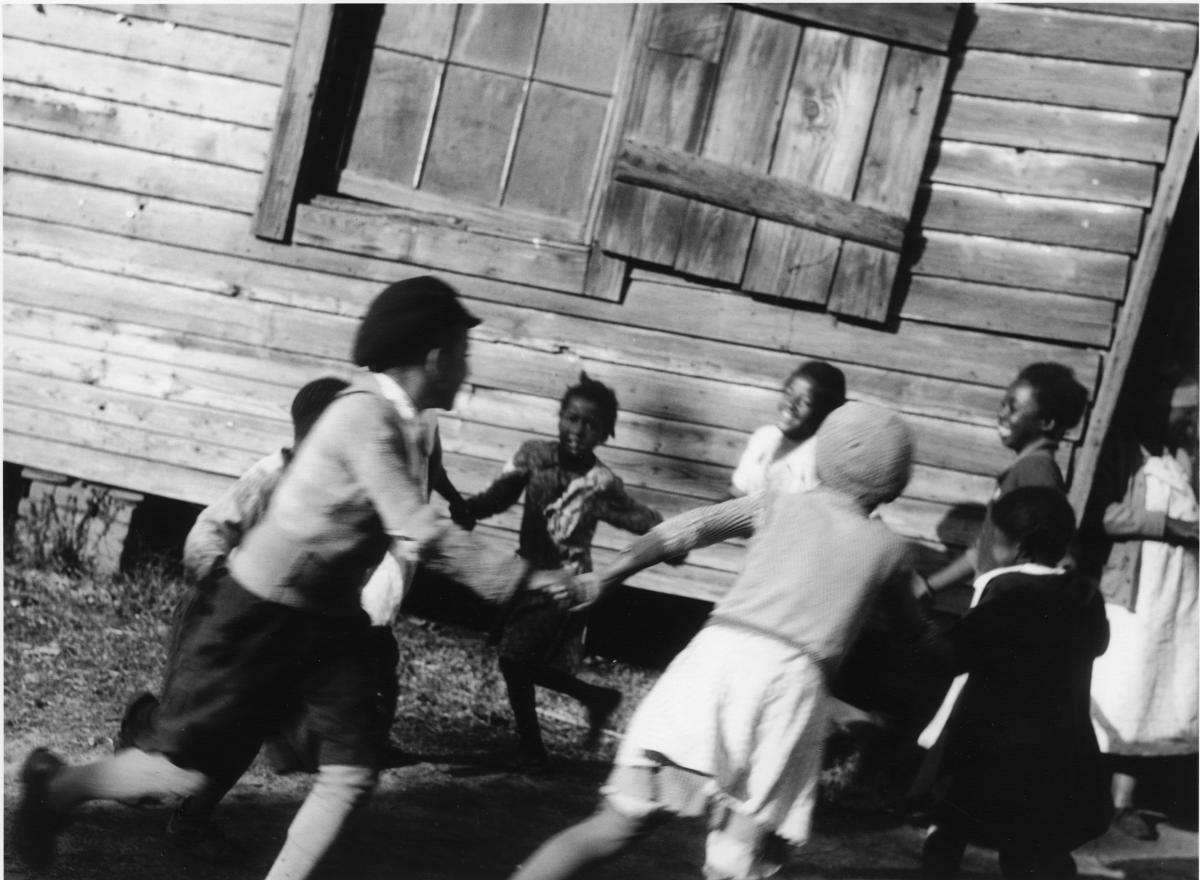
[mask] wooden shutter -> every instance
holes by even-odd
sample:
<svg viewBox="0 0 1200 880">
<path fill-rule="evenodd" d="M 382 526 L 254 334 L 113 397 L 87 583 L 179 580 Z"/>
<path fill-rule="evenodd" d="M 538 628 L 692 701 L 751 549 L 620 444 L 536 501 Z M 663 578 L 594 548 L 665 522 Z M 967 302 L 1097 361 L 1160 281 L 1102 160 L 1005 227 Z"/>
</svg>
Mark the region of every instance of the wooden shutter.
<svg viewBox="0 0 1200 880">
<path fill-rule="evenodd" d="M 946 73 L 946 50 L 957 6 L 924 5 L 915 16 L 908 6 L 862 6 L 833 7 L 800 5 L 763 7 L 771 16 L 753 9 L 684 4 L 659 7 L 639 62 L 599 238 L 605 252 L 669 267 L 679 272 L 736 285 L 753 292 L 827 306 L 831 311 L 877 321 L 884 320 Z M 806 14 L 820 22 L 832 18 L 839 31 L 797 20 Z"/>
</svg>

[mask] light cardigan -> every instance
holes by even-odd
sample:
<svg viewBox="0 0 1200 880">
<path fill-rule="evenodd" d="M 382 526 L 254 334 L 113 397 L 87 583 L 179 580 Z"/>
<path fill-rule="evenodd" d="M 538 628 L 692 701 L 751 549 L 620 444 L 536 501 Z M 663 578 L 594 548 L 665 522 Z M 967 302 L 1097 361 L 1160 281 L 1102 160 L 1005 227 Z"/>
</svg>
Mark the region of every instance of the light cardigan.
<svg viewBox="0 0 1200 880">
<path fill-rule="evenodd" d="M 247 590 L 267 600 L 329 615 L 351 615 L 359 610 L 359 590 L 367 572 L 389 550 L 403 562 L 415 553 L 424 563 L 457 579 L 486 599 L 501 602 L 518 590 L 529 567 L 517 557 L 487 549 L 479 539 L 438 519 L 427 497 L 428 433 L 420 419 L 403 417 L 372 376 L 361 376 L 336 397 L 311 430 L 277 488 L 265 515 L 230 558 L 230 574 Z"/>
</svg>

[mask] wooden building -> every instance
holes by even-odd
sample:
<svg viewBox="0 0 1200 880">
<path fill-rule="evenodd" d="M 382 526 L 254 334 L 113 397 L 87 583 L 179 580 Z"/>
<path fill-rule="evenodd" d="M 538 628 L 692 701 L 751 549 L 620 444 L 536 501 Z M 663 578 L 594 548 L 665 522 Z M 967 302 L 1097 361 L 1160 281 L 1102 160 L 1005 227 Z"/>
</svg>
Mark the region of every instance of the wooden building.
<svg viewBox="0 0 1200 880">
<path fill-rule="evenodd" d="M 668 515 L 725 497 L 732 469 L 752 429 L 773 419 L 779 383 L 801 358 L 825 358 L 845 370 L 852 397 L 901 409 L 918 434 L 917 468 L 907 493 L 882 514 L 935 557 L 969 542 L 996 475 L 1010 461 L 993 428 L 1001 392 L 1022 364 L 1045 359 L 1069 364 L 1093 395 L 1089 416 L 1061 453 L 1078 504 L 1086 493 L 1196 139 L 1196 5 L 1090 4 L 408 5 L 374 6 L 192 5 L 6 6 L 4 12 L 4 460 L 138 493 L 207 503 L 257 458 L 288 440 L 287 405 L 299 384 L 323 374 L 345 375 L 355 321 L 385 282 L 432 272 L 452 282 L 485 321 L 473 334 L 471 379 L 442 427 L 451 477 L 467 492 L 484 486 L 523 439 L 555 432 L 558 396 L 582 369 L 615 387 L 622 409 L 615 437 L 600 453 L 640 498 Z M 699 597 L 718 594 L 739 565 L 740 547 L 725 545 L 694 553 L 685 567 L 644 572 L 634 585 Z M 479 527 L 499 543 L 514 546 L 517 509 Z M 627 536 L 601 529 L 598 557 L 624 544 Z"/>
</svg>

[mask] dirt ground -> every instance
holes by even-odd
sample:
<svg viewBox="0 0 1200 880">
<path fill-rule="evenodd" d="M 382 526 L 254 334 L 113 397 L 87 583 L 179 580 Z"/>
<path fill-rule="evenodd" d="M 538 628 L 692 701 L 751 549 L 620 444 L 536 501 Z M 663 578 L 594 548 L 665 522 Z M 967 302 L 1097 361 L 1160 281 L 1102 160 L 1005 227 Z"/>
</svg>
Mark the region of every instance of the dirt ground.
<svg viewBox="0 0 1200 880">
<path fill-rule="evenodd" d="M 546 837 L 591 812 L 607 768 L 606 762 L 560 759 L 547 771 L 528 776 L 507 772 L 475 755 L 436 756 L 430 761 L 385 771 L 376 795 L 320 869 L 319 879 L 501 880 Z M 134 808 L 103 803 L 84 808 L 60 838 L 58 863 L 45 877 L 76 880 L 174 878 L 248 880 L 264 876 L 310 783 L 305 775 L 277 777 L 257 765 L 223 803 L 218 816 L 226 841 L 205 850 L 183 849 L 164 833 L 168 807 Z M 922 830 L 896 818 L 825 808 L 819 812 L 816 833 L 779 878 L 915 878 Z M 1077 852 L 1081 877 L 1137 880 L 1190 880 L 1197 877 L 1197 840 L 1195 832 L 1164 825 L 1157 843 L 1140 843 L 1112 833 Z M 692 880 L 701 876 L 703 826 L 697 821 L 680 821 L 664 828 L 641 846 L 591 875 L 598 880 L 637 878 Z M 21 735 L 5 742 L 5 813 L 9 822 L 16 802 L 20 762 L 33 744 Z M 964 866 L 964 877 L 998 877 L 994 853 L 971 848 Z M 6 846 L 4 878 L 32 878 Z M 70 755 L 74 761 L 103 755 L 109 748 L 104 742 L 88 753 Z"/>
</svg>

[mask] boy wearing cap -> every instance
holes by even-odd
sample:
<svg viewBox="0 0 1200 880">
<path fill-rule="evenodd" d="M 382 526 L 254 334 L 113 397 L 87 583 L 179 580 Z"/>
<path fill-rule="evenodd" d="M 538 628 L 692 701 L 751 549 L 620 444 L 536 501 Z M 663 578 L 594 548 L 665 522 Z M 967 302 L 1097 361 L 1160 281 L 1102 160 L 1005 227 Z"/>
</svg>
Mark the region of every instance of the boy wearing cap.
<svg viewBox="0 0 1200 880">
<path fill-rule="evenodd" d="M 911 431 L 893 412 L 859 403 L 847 403 L 830 414 L 817 432 L 816 461 L 820 485 L 805 493 L 768 492 L 693 511 L 664 522 L 633 543 L 587 584 L 597 594 L 639 570 L 692 549 L 734 537 L 751 537 L 744 567 L 733 587 L 716 604 L 706 625 L 663 674 L 632 717 L 603 794 L 605 802 L 592 817 L 549 840 L 515 874 L 512 880 L 559 880 L 619 853 L 634 839 L 673 816 L 710 814 L 704 875 L 709 879 L 766 877 L 782 864 L 783 842 L 798 844 L 807 839 L 828 719 L 828 681 L 855 638 L 870 606 L 877 602 L 913 638 L 924 638 L 927 631 L 911 593 L 908 546 L 869 514 L 878 505 L 897 497 L 909 479 L 912 451 Z"/>
<path fill-rule="evenodd" d="M 191 795 L 203 790 L 229 763 L 231 754 L 254 750 L 299 707 L 317 744 L 319 767 L 313 787 L 289 829 L 287 839 L 268 875 L 268 880 L 300 880 L 309 876 L 354 808 L 375 785 L 383 737 L 376 722 L 374 659 L 368 634 L 370 620 L 359 604 L 359 590 L 367 570 L 389 551 L 405 570 L 421 561 L 456 578 L 490 601 L 503 602 L 530 583 L 528 565 L 517 557 L 488 550 L 470 534 L 439 522 L 428 502 L 428 436 L 418 415 L 424 410 L 450 407 L 467 371 L 467 330 L 479 322 L 461 306 L 452 287 L 424 276 L 390 285 L 375 299 L 359 327 L 353 362 L 370 370 L 337 396 L 311 431 L 278 485 L 264 516 L 235 551 L 202 602 L 192 603 L 180 625 L 178 674 L 169 678 L 140 746 L 83 766 L 68 766 L 45 749 L 35 749 L 22 768 L 23 794 L 12 833 L 19 855 L 36 870 L 52 863 L 56 835 L 75 806 L 93 799 L 136 800 L 146 796 Z M 567 590 L 544 575 L 540 583 L 558 594 Z"/>
</svg>

